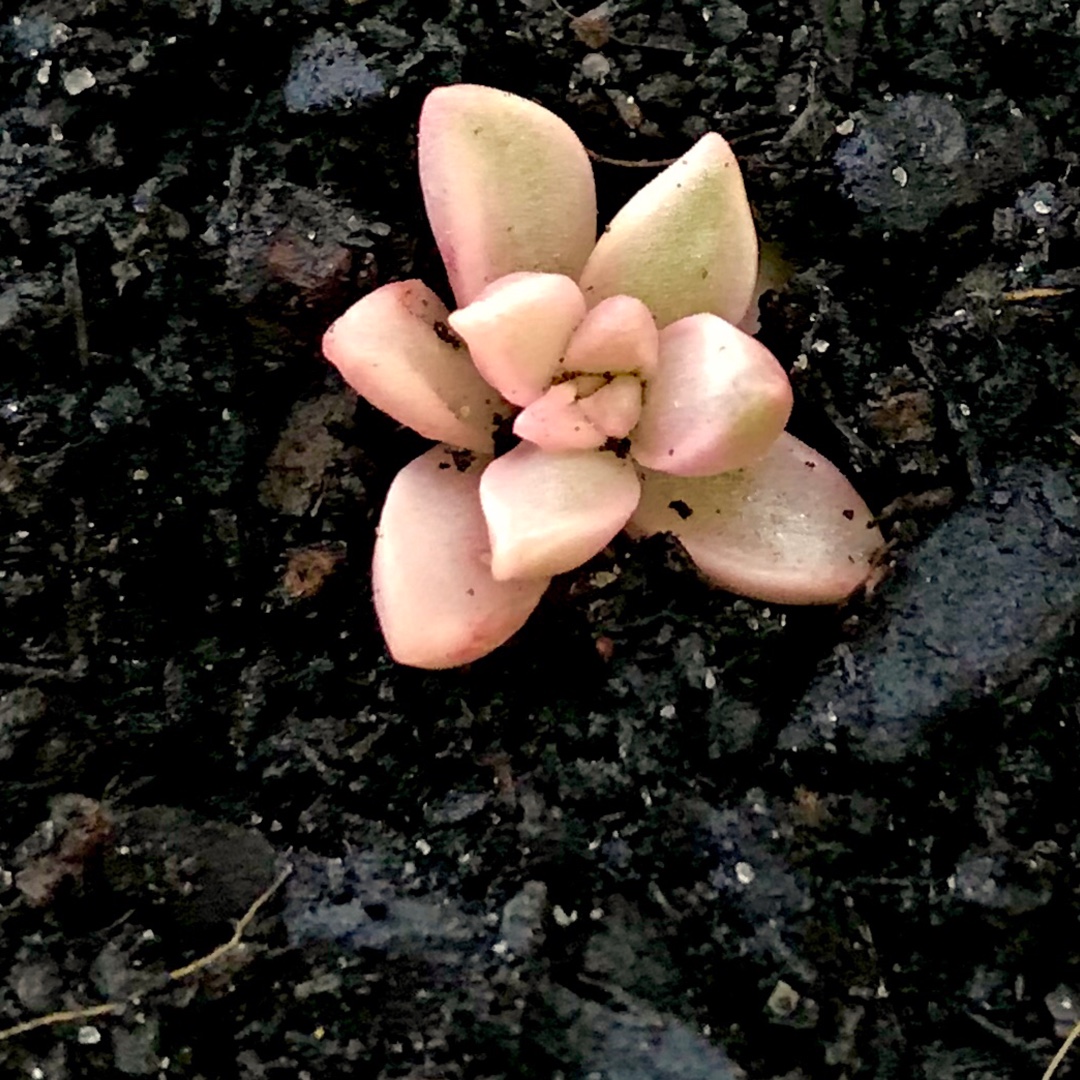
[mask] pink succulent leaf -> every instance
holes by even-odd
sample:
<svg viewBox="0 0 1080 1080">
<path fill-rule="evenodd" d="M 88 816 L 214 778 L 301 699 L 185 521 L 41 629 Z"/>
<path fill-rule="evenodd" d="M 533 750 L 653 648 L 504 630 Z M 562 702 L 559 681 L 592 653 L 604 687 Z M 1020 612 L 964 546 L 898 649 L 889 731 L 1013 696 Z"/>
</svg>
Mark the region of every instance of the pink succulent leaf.
<svg viewBox="0 0 1080 1080">
<path fill-rule="evenodd" d="M 642 499 L 627 529 L 635 536 L 672 532 L 708 578 L 733 592 L 771 602 L 794 604 L 825 604 L 842 602 L 868 579 L 874 554 L 882 547 L 882 537 L 866 505 L 843 474 L 824 457 L 785 432 L 764 458 L 748 468 L 708 477 L 684 478 L 648 471 L 642 478 Z"/>
<path fill-rule="evenodd" d="M 636 375 L 619 375 L 591 395 L 580 400 L 580 408 L 585 417 L 606 437 L 624 439 L 638 423 L 642 413 L 642 383 Z"/>
<path fill-rule="evenodd" d="M 482 86 L 463 84 L 433 90 L 423 104 L 419 130 L 419 171 L 427 214 L 459 307 L 470 304 L 487 285 L 509 273 L 527 271 L 559 273 L 577 279 L 596 239 L 596 198 L 591 164 L 578 138 L 564 121 L 535 103 L 506 92 Z"/>
<path fill-rule="evenodd" d="M 680 320 L 660 332 L 660 363 L 647 385 L 641 420 L 632 435 L 632 454 L 645 467 L 681 476 L 706 476 L 747 465 L 764 455 L 786 425 L 793 403 L 792 388 L 781 365 L 764 346 L 715 314 L 696 314 Z"/>
<path fill-rule="evenodd" d="M 549 581 L 541 576 L 519 581 L 495 581 L 491 574 L 488 532 L 479 497 L 480 474 L 489 457 L 473 459 L 440 444 L 404 467 L 390 486 L 380 520 L 373 559 L 373 585 L 376 610 L 389 651 L 396 662 L 421 668 L 440 669 L 466 664 L 493 651 L 520 628 L 537 605 Z"/>
<path fill-rule="evenodd" d="M 607 437 L 591 423 L 583 411 L 583 402 L 577 399 L 577 389 L 574 382 L 570 381 L 551 386 L 546 393 L 524 409 L 516 418 L 513 427 L 513 434 L 548 451 L 599 449 L 604 443 Z"/>
<path fill-rule="evenodd" d="M 729 145 L 718 133 L 707 133 L 690 150 L 638 192 L 620 210 L 600 238 L 579 280 L 590 307 L 611 296 L 628 293 L 646 303 L 661 328 L 687 315 L 709 311 L 737 324 L 744 316 L 753 297 L 758 268 L 756 233 L 739 166 Z"/>
<path fill-rule="evenodd" d="M 566 351 L 565 368 L 571 372 L 589 372 L 607 374 L 636 372 L 647 375 L 655 368 L 658 356 L 658 334 L 652 314 L 643 302 L 631 296 L 618 295 L 602 301 L 590 310 L 572 337 Z"/>
<path fill-rule="evenodd" d="M 483 290 L 472 303 L 452 313 L 447 321 L 467 344 L 474 363 L 483 377 L 513 403 L 523 406 L 530 404 L 542 395 L 558 371 L 571 334 L 585 316 L 585 302 L 575 282 L 565 275 L 523 272 L 507 275 Z"/>
<path fill-rule="evenodd" d="M 509 405 L 480 376 L 461 342 L 454 342 L 446 327 L 447 308 L 421 281 L 411 280 L 384 285 L 355 303 L 329 327 L 323 338 L 323 352 L 355 390 L 383 412 L 427 437 L 481 452 L 492 452 L 492 433 L 500 418 L 509 412 Z"/>
<path fill-rule="evenodd" d="M 609 452 L 593 451 L 546 452 L 525 441 L 487 466 L 480 483 L 480 496 L 492 546 L 492 575 L 503 581 L 549 576 L 572 570 L 602 550 L 623 527 L 637 504 L 640 487 L 633 465 Z"/>
</svg>

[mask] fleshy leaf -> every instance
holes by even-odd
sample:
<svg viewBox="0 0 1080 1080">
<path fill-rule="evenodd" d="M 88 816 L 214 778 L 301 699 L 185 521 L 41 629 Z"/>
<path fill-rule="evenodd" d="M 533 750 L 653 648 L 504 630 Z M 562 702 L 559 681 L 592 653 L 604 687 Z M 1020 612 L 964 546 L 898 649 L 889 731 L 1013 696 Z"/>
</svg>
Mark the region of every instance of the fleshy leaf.
<svg viewBox="0 0 1080 1080">
<path fill-rule="evenodd" d="M 491 577 L 488 533 L 478 494 L 481 472 L 489 458 L 474 458 L 438 445 L 403 468 L 390 486 L 378 529 L 373 562 L 373 586 L 376 611 L 390 653 L 397 662 L 421 668 L 440 669 L 470 663 L 495 649 L 521 628 L 538 603 L 549 582 L 546 578 L 500 582 Z"/>
<path fill-rule="evenodd" d="M 718 316 L 700 313 L 680 320 L 660 332 L 660 363 L 647 385 L 641 421 L 633 433 L 631 448 L 636 461 L 648 468 L 682 476 L 706 476 L 747 465 L 764 455 L 786 425 L 794 401 L 790 383 L 781 365 L 764 346 Z"/>
<path fill-rule="evenodd" d="M 574 334 L 567 348 L 565 364 L 566 371 L 610 374 L 636 372 L 646 376 L 655 368 L 658 356 L 658 336 L 655 322 L 649 309 L 635 297 L 620 295 L 604 300 L 590 310 Z"/>
<path fill-rule="evenodd" d="M 577 399 L 575 383 L 571 381 L 552 386 L 546 393 L 524 409 L 516 418 L 513 427 L 514 434 L 548 451 L 599 449 L 606 440 L 606 436 L 591 423 L 583 411 L 582 402 Z"/>
<path fill-rule="evenodd" d="M 641 502 L 627 529 L 636 536 L 665 532 L 674 534 L 707 577 L 733 592 L 766 601 L 793 604 L 841 603 L 868 579 L 874 554 L 882 547 L 882 536 L 865 504 L 842 473 L 825 458 L 786 432 L 764 458 L 749 468 L 701 478 L 682 478 L 651 471 L 643 475 Z"/>
<path fill-rule="evenodd" d="M 642 412 L 642 384 L 636 375 L 620 375 L 580 402 L 581 411 L 605 437 L 624 439 L 638 423 Z"/>
<path fill-rule="evenodd" d="M 646 303 L 661 328 L 687 315 L 709 311 L 737 324 L 751 305 L 758 269 L 756 233 L 739 166 L 727 142 L 717 133 L 707 133 L 684 155 L 639 191 L 620 210 L 600 238 L 579 280 L 590 307 L 611 296 L 625 293 Z"/>
<path fill-rule="evenodd" d="M 557 373 L 571 335 L 586 314 L 585 302 L 575 282 L 563 275 L 522 272 L 508 275 L 483 290 L 472 303 L 449 315 L 449 324 L 467 343 L 474 363 L 482 376 L 512 402 L 524 407 L 540 397 Z"/>
<path fill-rule="evenodd" d="M 480 376 L 461 342 L 455 342 L 446 328 L 447 308 L 421 281 L 411 280 L 384 285 L 355 303 L 329 327 L 323 338 L 323 352 L 355 390 L 382 411 L 426 437 L 481 452 L 492 452 L 492 431 L 510 406 Z"/>
<path fill-rule="evenodd" d="M 419 171 L 427 214 L 459 307 L 469 304 L 488 285 L 509 272 L 535 271 L 565 274 L 576 280 L 596 240 L 596 201 L 592 169 L 582 144 L 567 124 L 545 108 L 513 94 L 483 86 L 463 84 L 434 89 L 424 101 L 419 128 Z"/>
<path fill-rule="evenodd" d="M 498 580 L 552 576 L 575 568 L 603 549 L 625 524 L 638 501 L 640 487 L 633 465 L 609 452 L 593 451 L 548 452 L 524 442 L 490 464 L 481 478 L 480 495 L 492 545 L 491 573 Z"/>
</svg>

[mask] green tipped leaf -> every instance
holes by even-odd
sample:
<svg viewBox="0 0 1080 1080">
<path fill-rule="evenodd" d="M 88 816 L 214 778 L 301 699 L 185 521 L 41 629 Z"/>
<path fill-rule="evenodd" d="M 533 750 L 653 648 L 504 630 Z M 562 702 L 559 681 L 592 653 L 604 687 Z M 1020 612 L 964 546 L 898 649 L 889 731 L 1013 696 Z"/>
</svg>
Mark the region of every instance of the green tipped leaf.
<svg viewBox="0 0 1080 1080">
<path fill-rule="evenodd" d="M 538 270 L 578 278 L 596 239 L 596 202 L 592 169 L 582 144 L 567 124 L 543 107 L 510 93 L 481 86 L 464 84 L 432 90 L 422 108 L 419 136 L 419 170 L 427 213 L 459 307 L 467 305 L 488 285 L 508 273 Z"/>
<path fill-rule="evenodd" d="M 747 312 L 753 297 L 758 268 L 758 250 L 755 230 L 739 166 L 728 144 L 719 134 L 709 133 L 628 201 L 599 240 L 579 280 L 590 307 L 611 296 L 623 294 L 637 297 L 647 305 L 661 328 L 688 315 L 710 311 L 737 325 Z"/>
<path fill-rule="evenodd" d="M 763 459 L 748 468 L 693 479 L 656 472 L 643 473 L 641 501 L 627 528 L 632 535 L 643 536 L 665 531 L 675 535 L 707 578 L 736 593 L 771 602 L 795 604 L 826 604 L 844 601 L 870 577 L 874 556 L 883 546 L 882 536 L 865 503 L 839 470 L 814 450 L 785 432 Z"/>
</svg>

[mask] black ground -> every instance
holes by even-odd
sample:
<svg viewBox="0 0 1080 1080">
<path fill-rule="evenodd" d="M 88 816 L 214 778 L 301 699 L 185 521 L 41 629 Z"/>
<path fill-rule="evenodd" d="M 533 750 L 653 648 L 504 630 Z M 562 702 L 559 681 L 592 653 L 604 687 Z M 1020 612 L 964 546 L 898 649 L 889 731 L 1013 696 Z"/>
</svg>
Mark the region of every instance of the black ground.
<svg viewBox="0 0 1080 1080">
<path fill-rule="evenodd" d="M 1080 21 L 1066 0 L 615 1 L 576 22 L 552 0 L 292 0 L 6 0 L 0 13 L 0 473 L 4 623 L 0 649 L 0 1029 L 60 1011 L 104 1006 L 100 1013 L 0 1037 L 3 1077 L 406 1078 L 881 1078 L 1037 1080 L 1080 1007 L 1079 722 L 1075 621 L 1080 605 L 1080 384 L 1077 355 Z M 414 129 L 421 100 L 435 84 L 483 81 L 534 98 L 568 120 L 592 151 L 618 160 L 670 158 L 712 127 L 735 142 L 763 237 L 779 247 L 794 276 L 764 303 L 762 338 L 790 368 L 798 399 L 794 429 L 848 472 L 882 518 L 896 568 L 875 593 L 842 611 L 769 608 L 704 588 L 673 544 L 623 542 L 556 586 L 515 642 L 468 670 L 424 675 L 389 663 L 374 624 L 367 573 L 375 521 L 390 478 L 423 444 L 350 395 L 317 353 L 321 329 L 365 288 L 411 274 L 444 285 L 417 191 Z M 606 217 L 653 172 L 599 163 L 601 210 Z M 229 940 L 235 921 L 291 866 L 232 949 L 186 975 L 180 968 Z"/>
</svg>

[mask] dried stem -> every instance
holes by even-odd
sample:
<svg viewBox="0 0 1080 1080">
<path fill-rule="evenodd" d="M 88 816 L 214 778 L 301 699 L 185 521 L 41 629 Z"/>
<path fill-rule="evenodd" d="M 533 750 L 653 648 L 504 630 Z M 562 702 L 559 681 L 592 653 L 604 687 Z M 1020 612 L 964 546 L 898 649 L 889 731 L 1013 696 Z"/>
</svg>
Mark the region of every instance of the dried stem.
<svg viewBox="0 0 1080 1080">
<path fill-rule="evenodd" d="M 1069 1032 L 1063 1043 L 1054 1056 L 1040 1080 L 1050 1080 L 1065 1057 L 1072 1045 L 1080 1035 L 1080 1021 L 1077 1021 Z"/>
<path fill-rule="evenodd" d="M 233 933 L 230 939 L 207 954 L 183 966 L 168 972 L 169 978 L 174 981 L 183 979 L 216 963 L 230 952 L 243 946 L 242 936 L 259 911 L 280 888 L 293 871 L 293 866 L 287 865 L 267 889 L 262 892 L 237 922 Z M 105 1015 L 116 1015 L 123 1012 L 133 1000 L 129 998 L 88 1007 L 54 1012 L 25 1021 L 0 1031 L 0 1043 L 41 1027 L 77 1022 Z"/>
</svg>

